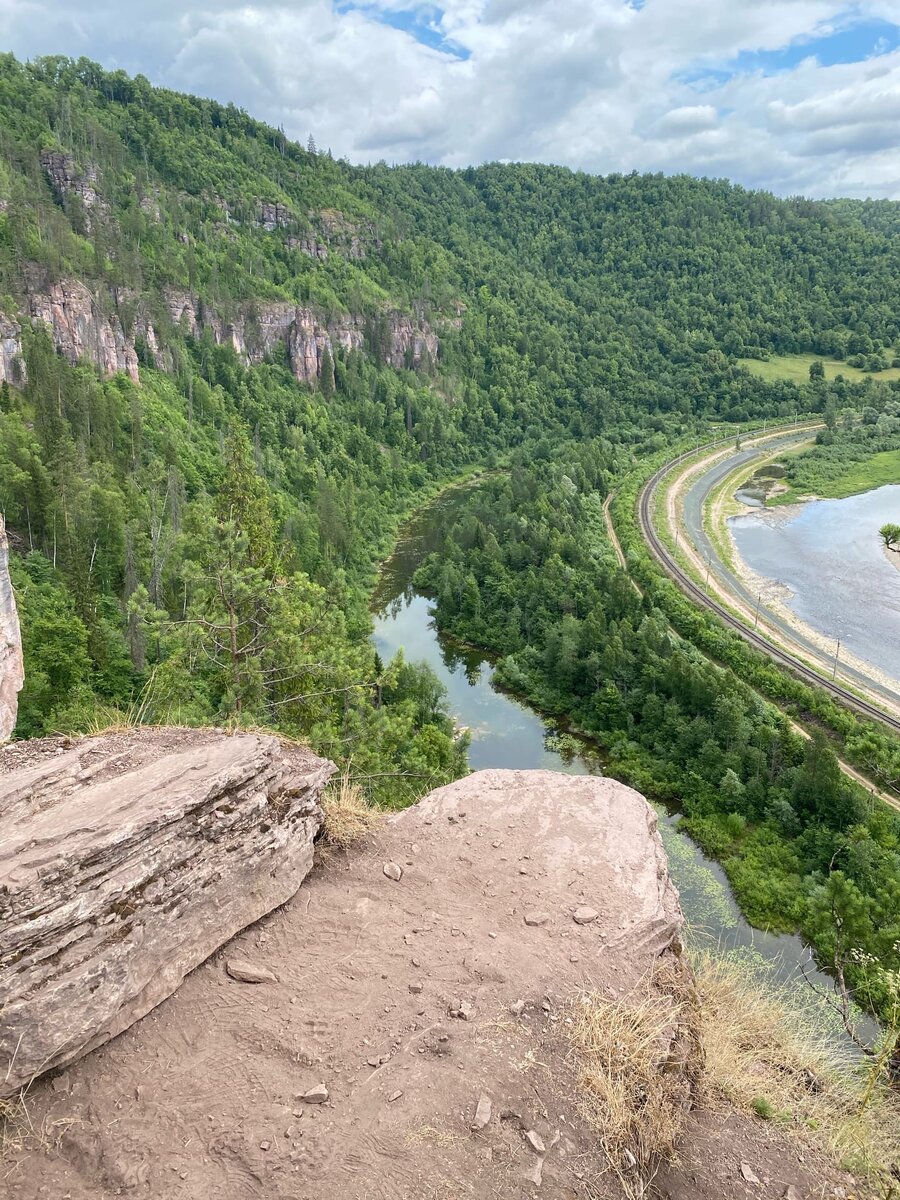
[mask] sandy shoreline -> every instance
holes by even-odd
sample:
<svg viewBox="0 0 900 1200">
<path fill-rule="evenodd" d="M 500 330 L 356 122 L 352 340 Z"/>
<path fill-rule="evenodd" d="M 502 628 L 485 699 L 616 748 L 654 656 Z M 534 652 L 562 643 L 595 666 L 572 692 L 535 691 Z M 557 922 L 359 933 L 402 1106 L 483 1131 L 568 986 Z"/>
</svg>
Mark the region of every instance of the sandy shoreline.
<svg viewBox="0 0 900 1200">
<path fill-rule="evenodd" d="M 798 633 L 814 644 L 823 656 L 833 657 L 836 649 L 835 641 L 801 619 L 787 603 L 795 594 L 785 583 L 757 574 L 740 555 L 727 519 L 724 523 L 732 558 L 731 566 L 735 575 L 749 588 L 761 595 L 763 605 Z M 838 664 L 838 676 L 843 664 L 868 675 L 882 686 L 900 694 L 900 681 L 884 672 L 875 664 L 859 657 L 842 644 Z M 771 510 L 793 518 L 809 500 Z M 762 510 L 744 505 L 742 515 L 758 515 Z M 895 561 L 894 565 L 900 570 L 900 555 L 885 550 Z"/>
<path fill-rule="evenodd" d="M 816 658 L 823 674 L 829 674 L 836 648 L 835 642 L 801 620 L 786 602 L 795 594 L 785 584 L 762 576 L 753 571 L 739 555 L 727 518 L 736 515 L 759 515 L 762 509 L 736 500 L 731 490 L 716 498 L 709 511 L 712 526 L 727 539 L 731 571 L 749 590 L 761 595 L 763 609 L 759 616 L 759 624 L 776 646 L 791 649 L 784 634 L 766 619 L 766 609 L 817 648 L 818 655 L 798 647 L 793 651 L 811 662 Z M 891 711 L 900 714 L 900 681 L 886 674 L 873 664 L 858 657 L 841 645 L 837 674 L 841 678 L 843 665 L 852 668 L 898 695 L 898 700 L 893 704 L 880 695 L 877 701 Z M 666 489 L 666 517 L 673 533 L 680 520 L 684 490 L 692 477 L 709 467 L 727 451 L 719 451 L 706 459 L 689 465 Z M 722 601 L 742 614 L 751 626 L 755 623 L 755 611 L 719 582 L 714 573 L 709 585 Z M 684 539 L 680 547 L 702 576 L 705 567 L 694 547 Z M 780 506 L 772 511 L 789 518 L 799 512 L 803 505 L 817 498 L 811 496 L 795 504 Z M 843 682 L 851 687 L 858 685 L 845 677 Z M 900 554 L 896 565 L 900 568 Z"/>
</svg>

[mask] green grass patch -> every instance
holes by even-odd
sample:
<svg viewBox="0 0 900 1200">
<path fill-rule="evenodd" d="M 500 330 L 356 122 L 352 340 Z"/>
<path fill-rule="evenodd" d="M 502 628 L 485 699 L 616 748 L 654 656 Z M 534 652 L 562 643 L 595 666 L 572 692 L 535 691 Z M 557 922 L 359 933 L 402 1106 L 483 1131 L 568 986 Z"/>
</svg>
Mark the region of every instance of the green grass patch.
<svg viewBox="0 0 900 1200">
<path fill-rule="evenodd" d="M 792 479 L 791 463 L 787 462 L 789 487 L 787 491 L 771 498 L 768 503 L 770 507 L 792 503 L 812 494 L 822 498 L 844 498 L 869 491 L 890 484 L 900 484 L 900 450 L 891 450 L 878 453 L 860 461 L 848 463 L 844 469 L 832 475 L 825 466 L 816 472 L 804 471 L 805 478 L 801 481 Z"/>
<path fill-rule="evenodd" d="M 900 380 L 900 368 L 891 367 L 879 372 L 870 373 L 849 365 L 841 360 L 825 358 L 810 354 L 773 356 L 767 361 L 746 358 L 738 359 L 738 363 L 750 372 L 767 381 L 789 380 L 797 384 L 809 382 L 809 367 L 815 361 L 822 361 L 826 380 L 832 380 L 841 374 L 848 380 L 857 382 L 870 378 L 882 380 Z"/>
</svg>

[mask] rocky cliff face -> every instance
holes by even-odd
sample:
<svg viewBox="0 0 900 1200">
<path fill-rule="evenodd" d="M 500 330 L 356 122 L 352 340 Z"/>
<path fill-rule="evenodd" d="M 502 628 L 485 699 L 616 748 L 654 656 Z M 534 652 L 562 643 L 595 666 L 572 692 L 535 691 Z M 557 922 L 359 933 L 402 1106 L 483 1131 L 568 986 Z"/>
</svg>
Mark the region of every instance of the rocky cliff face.
<svg viewBox="0 0 900 1200">
<path fill-rule="evenodd" d="M 230 344 L 244 361 L 250 364 L 261 362 L 281 346 L 286 347 L 289 363 L 296 378 L 303 383 L 313 383 L 320 378 L 326 349 L 334 363 L 337 350 L 363 350 L 366 345 L 366 319 L 352 314 L 326 320 L 308 308 L 282 303 L 256 304 L 229 322 L 211 314 L 202 313 L 197 299 L 187 292 L 171 290 L 166 295 L 171 320 L 197 337 L 205 326 L 211 328 L 218 344 Z M 380 317 L 382 351 L 386 362 L 396 369 L 431 370 L 437 361 L 440 347 L 437 336 L 424 320 L 391 310 Z"/>
<path fill-rule="evenodd" d="M 0 1096 L 8 1095 L 40 1073 L 74 1060 L 117 1035 L 170 995 L 188 973 L 233 935 L 294 895 L 312 865 L 314 837 L 320 825 L 319 797 L 334 765 L 270 736 L 194 730 L 138 730 L 73 742 L 63 738 L 14 743 L 0 750 Z"/>
<path fill-rule="evenodd" d="M 21 636 L 16 604 L 9 572 L 9 549 L 3 516 L 0 512 L 0 744 L 8 739 L 15 729 L 19 692 L 24 684 L 24 667 Z"/>
<path fill-rule="evenodd" d="M 40 163 L 57 198 L 64 207 L 69 197 L 76 197 L 81 204 L 86 230 L 89 233 L 96 216 L 106 217 L 108 207 L 98 189 L 98 173 L 95 165 L 90 163 L 80 170 L 71 154 L 50 150 L 41 150 Z"/>
<path fill-rule="evenodd" d="M 13 385 L 18 385 L 25 381 L 25 368 L 22 356 L 21 327 L 17 321 L 0 312 L 0 383 L 6 382 Z"/>
<path fill-rule="evenodd" d="M 49 329 L 55 348 L 72 364 L 84 360 L 94 363 L 106 377 L 122 371 L 137 382 L 139 377 L 137 356 L 133 336 L 127 336 L 117 315 L 104 313 L 93 293 L 82 283 L 76 280 L 62 280 L 31 292 L 29 298 L 31 319 Z"/>
<path fill-rule="evenodd" d="M 122 371 L 138 383 L 139 373 L 136 339 L 141 338 L 160 369 L 167 369 L 168 358 L 161 348 L 165 341 L 152 323 L 137 297 L 123 290 L 99 297 L 76 279 L 48 282 L 36 268 L 28 272 L 28 314 L 33 322 L 46 327 L 57 349 L 69 362 L 92 361 L 106 377 Z M 171 321 L 195 337 L 208 327 L 218 344 L 230 344 L 247 365 L 259 363 L 284 346 L 294 375 L 300 381 L 310 385 L 320 378 L 326 348 L 333 363 L 337 349 L 362 350 L 366 344 L 366 319 L 350 313 L 327 320 L 309 308 L 276 302 L 248 304 L 231 321 L 201 306 L 198 296 L 176 289 L 168 289 L 165 299 Z M 381 352 L 386 362 L 396 369 L 431 370 L 439 357 L 439 338 L 424 320 L 390 310 L 379 318 Z M 0 379 L 16 386 L 25 380 L 20 321 L 0 312 Z M 119 313 L 126 308 L 135 314 L 127 331 Z"/>
</svg>

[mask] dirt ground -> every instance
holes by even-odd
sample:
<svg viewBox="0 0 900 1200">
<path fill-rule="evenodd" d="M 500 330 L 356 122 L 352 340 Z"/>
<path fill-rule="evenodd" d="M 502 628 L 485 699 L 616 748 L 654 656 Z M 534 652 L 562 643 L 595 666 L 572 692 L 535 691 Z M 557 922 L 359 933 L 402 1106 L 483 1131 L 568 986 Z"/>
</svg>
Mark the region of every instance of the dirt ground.
<svg viewBox="0 0 900 1200">
<path fill-rule="evenodd" d="M 243 933 L 191 975 L 175 995 L 121 1036 L 74 1065 L 33 1085 L 27 1119 L 8 1128 L 10 1144 L 0 1165 L 0 1193 L 10 1200 L 101 1200 L 118 1195 L 173 1200 L 412 1200 L 496 1197 L 600 1200 L 624 1195 L 582 1113 L 566 1035 L 568 1005 L 586 989 L 620 997 L 638 985 L 638 969 L 669 943 L 668 882 L 657 862 L 633 866 L 661 888 L 659 907 L 628 924 L 611 899 L 622 866 L 602 870 L 580 850 L 583 829 L 557 827 L 550 772 L 516 773 L 533 803 L 546 799 L 546 821 L 539 831 L 508 808 L 475 802 L 419 806 L 380 826 L 359 849 L 326 851 L 294 900 Z M 721 1200 L 732 1197 L 810 1197 L 853 1194 L 850 1182 L 758 1121 L 697 1111 L 689 1117 L 678 1164 L 659 1173 L 654 1194 L 669 1200 Z M 582 926 L 572 919 L 573 908 L 593 902 L 601 917 Z M 275 977 L 258 985 L 239 980 L 241 962 Z M 598 851 L 614 862 L 617 830 L 613 819 Z"/>
</svg>

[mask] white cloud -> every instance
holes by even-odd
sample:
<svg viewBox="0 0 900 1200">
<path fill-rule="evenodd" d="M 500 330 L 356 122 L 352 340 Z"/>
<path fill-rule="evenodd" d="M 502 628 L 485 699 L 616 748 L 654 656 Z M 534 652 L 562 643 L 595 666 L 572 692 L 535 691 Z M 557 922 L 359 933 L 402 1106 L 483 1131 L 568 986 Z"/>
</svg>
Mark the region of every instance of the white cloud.
<svg viewBox="0 0 900 1200">
<path fill-rule="evenodd" d="M 664 170 L 718 175 L 785 193 L 900 195 L 900 68 L 900 51 L 837 66 L 822 66 L 815 58 L 815 39 L 867 18 L 897 22 L 896 0 L 832 0 L 647 0 L 641 8 L 622 0 L 451 0 L 438 6 L 409 0 L 368 0 L 353 6 L 317 0 L 209 0 L 187 11 L 173 0 L 133 0 L 127 13 L 113 0 L 0 0 L 0 42 L 22 57 L 63 52 L 144 73 L 157 83 L 233 101 L 303 140 L 311 130 L 319 144 L 357 161 L 421 159 L 455 166 L 492 159 L 540 159 L 592 171 Z M 779 70 L 733 69 L 737 56 L 780 51 L 791 44 L 804 46 L 805 59 Z M 412 8 L 436 49 L 398 27 Z"/>
</svg>

